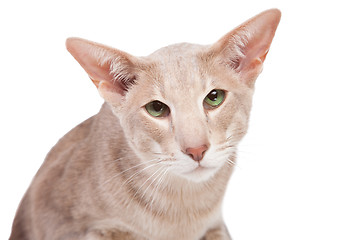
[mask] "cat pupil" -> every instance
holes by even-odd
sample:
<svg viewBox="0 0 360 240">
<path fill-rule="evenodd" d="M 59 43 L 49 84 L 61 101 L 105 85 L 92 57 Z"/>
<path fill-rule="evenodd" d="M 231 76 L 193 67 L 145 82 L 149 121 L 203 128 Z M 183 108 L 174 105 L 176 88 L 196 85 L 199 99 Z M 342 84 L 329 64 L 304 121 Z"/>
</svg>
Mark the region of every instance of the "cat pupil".
<svg viewBox="0 0 360 240">
<path fill-rule="evenodd" d="M 153 103 L 153 107 L 154 111 L 159 112 L 163 109 L 163 104 L 161 102 L 157 101 L 156 101 L 154 102 Z"/>
<path fill-rule="evenodd" d="M 212 101 L 216 101 L 218 96 L 218 92 L 215 90 L 211 91 L 208 95 L 208 98 Z"/>
</svg>

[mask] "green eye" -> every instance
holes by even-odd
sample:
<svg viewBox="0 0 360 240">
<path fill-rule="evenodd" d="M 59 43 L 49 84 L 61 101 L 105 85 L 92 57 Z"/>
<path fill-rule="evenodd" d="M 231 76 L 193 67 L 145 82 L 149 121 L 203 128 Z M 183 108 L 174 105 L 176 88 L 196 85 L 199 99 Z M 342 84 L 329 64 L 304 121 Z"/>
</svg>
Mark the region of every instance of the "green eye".
<svg viewBox="0 0 360 240">
<path fill-rule="evenodd" d="M 222 90 L 214 89 L 205 97 L 204 102 L 204 103 L 210 107 L 214 108 L 219 106 L 224 100 L 225 96 L 225 92 Z"/>
<path fill-rule="evenodd" d="M 166 117 L 170 112 L 169 107 L 163 103 L 159 101 L 153 101 L 145 105 L 145 108 L 150 115 L 156 117 Z"/>
</svg>

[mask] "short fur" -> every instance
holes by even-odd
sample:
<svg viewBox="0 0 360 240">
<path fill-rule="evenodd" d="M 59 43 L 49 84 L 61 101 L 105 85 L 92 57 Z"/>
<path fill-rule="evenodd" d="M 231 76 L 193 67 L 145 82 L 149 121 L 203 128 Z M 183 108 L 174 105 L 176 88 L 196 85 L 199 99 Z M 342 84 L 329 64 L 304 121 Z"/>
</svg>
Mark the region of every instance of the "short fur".
<svg viewBox="0 0 360 240">
<path fill-rule="evenodd" d="M 268 10 L 253 18 L 229 33 L 211 46 L 179 44 L 163 48 L 148 56 L 139 58 L 103 45 L 72 37 L 67 42 L 67 48 L 85 70 L 98 89 L 105 102 L 99 113 L 77 126 L 62 138 L 49 153 L 25 195 L 16 214 L 10 240 L 73 239 L 93 240 L 97 239 L 152 240 L 224 240 L 231 239 L 222 218 L 221 208 L 224 193 L 236 159 L 236 146 L 247 130 L 254 82 L 260 72 L 280 18 L 279 10 Z M 148 103 L 157 99 L 169 106 L 170 112 L 169 116 L 157 118 L 152 116 L 143 107 Z M 226 92 L 225 100 L 218 108 L 204 108 L 204 99 L 212 89 L 220 89 Z M 187 149 L 206 145 L 206 151 L 201 161 L 193 160 Z"/>
</svg>

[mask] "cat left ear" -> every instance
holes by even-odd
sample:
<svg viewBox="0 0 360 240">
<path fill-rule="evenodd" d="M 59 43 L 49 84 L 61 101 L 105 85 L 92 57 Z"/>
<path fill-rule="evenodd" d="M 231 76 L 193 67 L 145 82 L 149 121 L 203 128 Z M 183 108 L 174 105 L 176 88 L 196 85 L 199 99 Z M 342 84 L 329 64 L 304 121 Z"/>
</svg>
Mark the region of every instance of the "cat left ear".
<svg viewBox="0 0 360 240">
<path fill-rule="evenodd" d="M 276 9 L 271 9 L 257 15 L 241 25 L 226 35 L 213 46 L 213 51 L 219 55 L 220 55 L 221 61 L 237 72 L 248 81 L 254 80 L 262 70 L 262 66 L 270 47 L 273 38 L 281 17 L 281 12 Z"/>
<path fill-rule="evenodd" d="M 69 38 L 66 42 L 67 49 L 83 68 L 86 71 L 90 78 L 98 89 L 102 97 L 107 101 L 112 102 L 120 100 L 121 96 L 124 96 L 130 85 L 134 83 L 136 79 L 136 75 L 135 71 L 137 59 L 129 54 L 120 51 L 97 43 L 78 38 Z"/>
</svg>

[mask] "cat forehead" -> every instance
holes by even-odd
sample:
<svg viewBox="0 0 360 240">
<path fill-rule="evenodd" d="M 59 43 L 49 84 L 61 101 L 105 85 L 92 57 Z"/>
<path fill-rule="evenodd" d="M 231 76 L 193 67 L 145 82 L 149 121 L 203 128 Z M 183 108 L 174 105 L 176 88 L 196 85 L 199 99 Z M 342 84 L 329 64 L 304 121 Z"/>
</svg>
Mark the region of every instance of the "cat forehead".
<svg viewBox="0 0 360 240">
<path fill-rule="evenodd" d="M 156 74 L 159 82 L 161 94 L 166 95 L 176 95 L 179 93 L 187 92 L 189 94 L 201 90 L 206 89 L 209 84 L 209 79 L 204 76 L 204 72 L 206 71 L 204 64 L 201 57 L 207 48 L 206 46 L 184 43 L 172 45 L 167 47 L 160 49 L 149 56 L 149 57 L 155 65 Z"/>
<path fill-rule="evenodd" d="M 161 48 L 150 55 L 149 57 L 155 59 L 159 59 L 159 60 L 163 59 L 167 57 L 173 59 L 179 57 L 190 57 L 195 55 L 199 52 L 203 51 L 206 47 L 206 46 L 201 45 L 197 44 L 185 43 L 180 43 L 176 44 L 170 45 L 169 46 Z"/>
<path fill-rule="evenodd" d="M 200 57 L 198 57 L 202 54 L 206 48 L 205 46 L 187 43 L 179 43 L 181 44 L 176 44 L 165 47 L 158 50 L 149 56 L 155 62 L 159 69 L 163 73 L 170 73 L 174 74 L 179 73 L 183 74 L 188 73 L 192 73 L 199 72 L 199 66 L 201 63 Z"/>
</svg>

